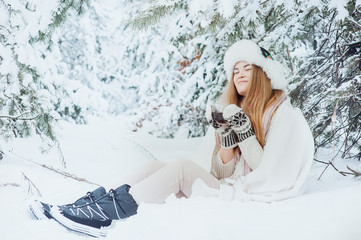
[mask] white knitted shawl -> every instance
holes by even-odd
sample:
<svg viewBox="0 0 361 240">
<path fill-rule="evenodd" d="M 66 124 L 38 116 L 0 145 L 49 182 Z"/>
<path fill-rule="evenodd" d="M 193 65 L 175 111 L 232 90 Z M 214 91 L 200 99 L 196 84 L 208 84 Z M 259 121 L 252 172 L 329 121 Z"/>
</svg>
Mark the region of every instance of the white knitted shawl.
<svg viewBox="0 0 361 240">
<path fill-rule="evenodd" d="M 269 130 L 266 136 L 266 144 L 264 147 L 264 153 L 260 165 L 254 170 L 248 174 L 245 178 L 237 180 L 235 184 L 231 186 L 221 186 L 220 192 L 220 196 L 229 195 L 225 198 L 243 201 L 248 200 L 270 202 L 292 197 L 296 196 L 302 193 L 304 189 L 304 184 L 312 163 L 314 151 L 314 141 L 309 127 L 301 111 L 297 108 L 293 108 L 289 100 L 285 100 L 278 108 L 271 121 Z M 215 133 L 213 127 L 209 129 L 193 159 L 192 159 L 209 172 L 211 168 L 211 160 L 215 145 Z"/>
</svg>

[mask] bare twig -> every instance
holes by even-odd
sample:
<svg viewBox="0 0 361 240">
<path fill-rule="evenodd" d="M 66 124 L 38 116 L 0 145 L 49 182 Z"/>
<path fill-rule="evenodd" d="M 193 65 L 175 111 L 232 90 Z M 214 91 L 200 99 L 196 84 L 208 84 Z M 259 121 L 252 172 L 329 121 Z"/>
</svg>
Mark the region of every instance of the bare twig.
<svg viewBox="0 0 361 240">
<path fill-rule="evenodd" d="M 327 165 L 322 172 L 318 179 L 319 181 L 326 170 L 329 166 L 329 164 L 327 164 Z"/>
<path fill-rule="evenodd" d="M 287 49 L 287 53 L 289 60 L 291 72 L 295 71 L 292 69 L 294 69 L 292 63 L 290 53 L 288 46 L 287 47 L 286 51 Z"/>
<path fill-rule="evenodd" d="M 347 172 L 338 170 L 334 165 L 332 162 L 332 160 L 328 162 L 321 161 L 316 159 L 313 160 L 320 163 L 327 165 L 326 166 L 319 177 L 318 180 L 320 180 L 320 179 L 328 167 L 331 166 L 339 173 L 344 176 L 349 175 L 355 175 L 353 176 L 357 177 L 361 176 L 361 172 L 359 172 L 355 170 L 351 169 L 348 165 L 347 168 L 352 172 Z"/>
<path fill-rule="evenodd" d="M 31 163 L 42 167 L 54 172 L 63 176 L 67 178 L 69 178 L 73 179 L 77 181 L 84 182 L 98 186 L 100 186 L 99 184 L 95 183 L 92 182 L 84 178 L 79 177 L 74 174 L 69 173 L 64 171 L 59 170 L 47 165 L 38 163 L 20 156 L 15 155 L 17 154 L 12 153 L 13 155 L 19 159 L 21 159 L 27 161 Z"/>
<path fill-rule="evenodd" d="M 3 28 L 8 31 L 9 34 L 11 34 L 11 31 L 9 29 L 2 25 L 0 25 L 1 28 Z"/>
<path fill-rule="evenodd" d="M 20 184 L 16 183 L 2 183 L 4 184 L 0 184 L 0 187 L 12 186 L 15 187 L 20 187 Z"/>
<path fill-rule="evenodd" d="M 157 158 L 149 151 L 143 146 L 135 141 L 125 137 L 123 137 L 123 139 L 128 141 L 132 143 L 138 147 L 140 149 L 141 153 L 143 153 L 147 159 L 152 160 L 157 160 Z"/>
<path fill-rule="evenodd" d="M 329 164 L 326 162 L 315 159 L 314 160 L 314 161 L 325 164 Z"/>
<path fill-rule="evenodd" d="M 335 170 L 341 174 L 341 175 L 346 176 L 344 173 L 344 172 L 339 171 L 334 165 L 331 161 L 330 164 Z"/>
<path fill-rule="evenodd" d="M 42 196 L 39 190 L 31 180 L 22 172 L 23 178 L 28 184 L 27 187 L 28 185 L 27 189 L 28 195 L 33 195 L 33 197 L 36 193 L 36 196 L 41 197 L 42 197 Z M 34 192 L 35 190 L 35 194 Z"/>
<path fill-rule="evenodd" d="M 65 158 L 64 156 L 60 145 L 58 141 L 56 144 L 58 150 L 60 154 L 60 159 L 63 167 L 66 168 L 66 163 Z"/>
<path fill-rule="evenodd" d="M 348 165 L 347 168 L 354 174 L 356 175 L 354 176 L 361 176 L 361 172 L 351 169 Z"/>
<path fill-rule="evenodd" d="M 54 172 L 63 176 L 69 178 L 82 182 L 84 182 L 95 185 L 100 186 L 99 184 L 95 183 L 92 182 L 84 178 L 79 177 L 73 174 L 71 174 L 67 172 L 56 169 L 55 169 L 52 167 L 44 164 L 40 164 L 32 161 L 30 159 L 30 162 Z"/>
</svg>

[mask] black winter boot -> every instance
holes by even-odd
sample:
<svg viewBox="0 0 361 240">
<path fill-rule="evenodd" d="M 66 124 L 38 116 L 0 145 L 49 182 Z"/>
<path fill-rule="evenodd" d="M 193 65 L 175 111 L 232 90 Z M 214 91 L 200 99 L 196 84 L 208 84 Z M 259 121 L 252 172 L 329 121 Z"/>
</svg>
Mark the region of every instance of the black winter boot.
<svg viewBox="0 0 361 240">
<path fill-rule="evenodd" d="M 37 219 L 41 220 L 42 219 L 47 219 L 45 218 L 51 219 L 52 217 L 50 213 L 51 209 L 53 206 L 50 204 L 45 203 L 37 200 L 33 200 L 29 203 L 29 207 L 31 211 Z M 104 187 L 100 187 L 91 192 L 87 192 L 84 196 L 80 198 L 73 203 L 61 206 L 59 207 L 73 206 L 77 206 L 84 205 L 84 204 L 92 202 L 106 194 L 106 191 Z"/>
<path fill-rule="evenodd" d="M 104 187 L 100 187 L 91 192 L 86 192 L 88 193 L 84 196 L 80 198 L 73 203 L 71 204 L 63 205 L 61 206 L 65 206 L 63 207 L 71 205 L 78 206 L 83 205 L 88 203 L 93 202 L 106 194 L 106 191 Z"/>
<path fill-rule="evenodd" d="M 50 213 L 54 219 L 67 228 L 72 230 L 96 237 L 102 236 L 106 236 L 107 230 L 105 227 L 109 226 L 113 220 L 118 220 L 127 218 L 137 213 L 138 205 L 129 193 L 130 185 L 123 185 L 114 190 L 111 190 L 106 194 L 93 201 L 85 203 L 81 205 L 70 204 L 51 208 Z"/>
</svg>

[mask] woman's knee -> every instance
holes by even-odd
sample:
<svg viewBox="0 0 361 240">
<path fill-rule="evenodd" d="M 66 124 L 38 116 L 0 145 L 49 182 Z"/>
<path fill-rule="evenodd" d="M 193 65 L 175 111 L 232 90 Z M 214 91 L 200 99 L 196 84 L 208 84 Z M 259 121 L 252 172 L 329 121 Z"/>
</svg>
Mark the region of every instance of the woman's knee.
<svg viewBox="0 0 361 240">
<path fill-rule="evenodd" d="M 175 166 L 177 166 L 177 168 L 185 168 L 183 167 L 191 165 L 195 164 L 195 163 L 187 159 L 178 159 L 174 161 L 171 164 Z"/>
<path fill-rule="evenodd" d="M 166 165 L 164 162 L 162 162 L 155 160 L 150 160 L 152 161 L 148 161 L 141 164 L 140 168 L 151 170 L 154 169 L 159 169 Z"/>
</svg>

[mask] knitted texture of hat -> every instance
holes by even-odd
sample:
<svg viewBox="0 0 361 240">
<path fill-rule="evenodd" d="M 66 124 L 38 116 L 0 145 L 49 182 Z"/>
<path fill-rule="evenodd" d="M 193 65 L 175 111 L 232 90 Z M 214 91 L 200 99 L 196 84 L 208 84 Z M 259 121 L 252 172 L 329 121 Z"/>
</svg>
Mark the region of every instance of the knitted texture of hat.
<svg viewBox="0 0 361 240">
<path fill-rule="evenodd" d="M 285 76 L 285 69 L 282 64 L 275 60 L 269 57 L 265 57 L 262 53 L 261 47 L 254 42 L 250 40 L 240 40 L 229 47 L 224 56 L 224 68 L 226 72 L 227 78 L 229 80 L 231 79 L 234 66 L 237 62 L 244 61 L 261 67 L 271 81 L 272 89 L 286 90 L 288 83 Z"/>
</svg>

